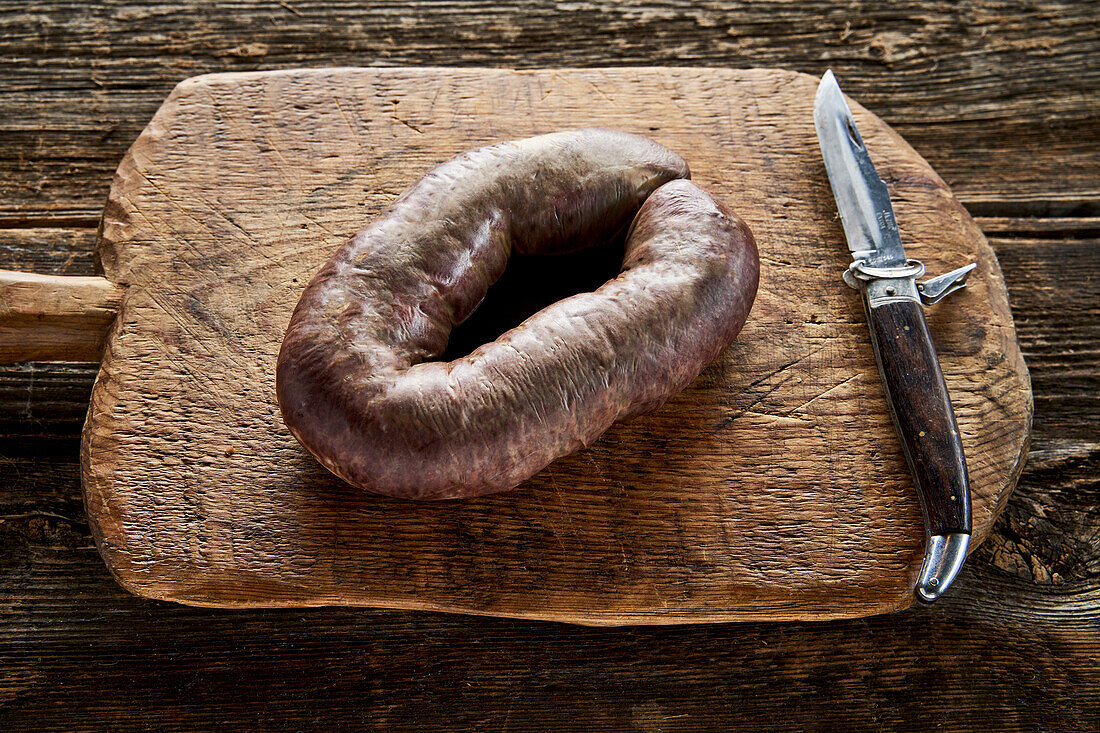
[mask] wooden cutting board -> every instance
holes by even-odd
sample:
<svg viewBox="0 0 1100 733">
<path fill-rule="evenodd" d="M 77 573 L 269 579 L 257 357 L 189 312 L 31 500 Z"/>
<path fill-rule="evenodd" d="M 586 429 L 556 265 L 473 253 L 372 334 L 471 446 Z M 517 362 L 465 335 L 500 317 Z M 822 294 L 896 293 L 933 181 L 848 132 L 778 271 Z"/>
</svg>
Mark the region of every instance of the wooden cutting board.
<svg viewBox="0 0 1100 733">
<path fill-rule="evenodd" d="M 126 286 L 93 392 L 82 448 L 85 503 L 101 553 L 118 582 L 141 596 L 219 607 L 356 605 L 443 610 L 600 624 L 854 617 L 905 608 L 922 555 L 923 529 L 919 506 L 884 400 L 859 297 L 839 280 L 849 260 L 811 121 L 816 79 L 785 71 L 645 68 L 534 71 L 387 68 L 310 70 L 205 76 L 181 82 L 133 145 L 117 172 L 103 219 L 98 251 L 107 280 Z M 747 220 L 761 247 L 761 285 L 756 305 L 738 342 L 681 394 L 655 414 L 616 426 L 592 447 L 555 463 L 512 493 L 466 501 L 413 503 L 370 496 L 333 478 L 297 444 L 282 423 L 274 392 L 275 358 L 289 315 L 311 273 L 423 172 L 463 150 L 498 141 L 580 126 L 604 126 L 648 135 L 688 158 L 696 181 Z M 970 287 L 928 313 L 955 406 L 972 475 L 975 540 L 983 540 L 1017 479 L 1030 432 L 1031 396 L 997 261 L 981 232 L 930 166 L 883 122 L 857 104 L 854 115 L 893 197 L 907 251 L 937 273 L 977 260 Z M 533 288 L 551 272 L 607 266 L 528 266 Z"/>
</svg>

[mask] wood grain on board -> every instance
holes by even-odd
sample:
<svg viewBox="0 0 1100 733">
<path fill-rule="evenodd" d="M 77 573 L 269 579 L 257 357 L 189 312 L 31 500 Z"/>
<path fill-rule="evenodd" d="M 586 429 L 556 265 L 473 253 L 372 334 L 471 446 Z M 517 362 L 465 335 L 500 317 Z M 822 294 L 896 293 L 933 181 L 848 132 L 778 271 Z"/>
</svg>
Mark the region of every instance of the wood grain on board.
<svg viewBox="0 0 1100 733">
<path fill-rule="evenodd" d="M 787 71 L 648 68 L 525 72 L 420 68 L 316 70 L 200 77 L 178 85 L 119 167 L 104 216 L 99 253 L 107 279 L 127 287 L 93 394 L 82 450 L 85 500 L 98 545 L 117 580 L 139 595 L 213 606 L 363 605 L 450 610 L 598 624 L 767 619 L 816 619 L 866 615 L 907 607 L 924 540 L 920 511 L 884 401 L 859 298 L 838 280 L 848 258 L 812 127 L 813 78 Z M 343 242 L 427 169 L 461 151 L 486 143 L 592 124 L 647 134 L 687 157 L 696 182 L 731 205 L 753 228 L 762 253 L 761 289 L 750 320 L 737 343 L 684 392 L 655 414 L 616 426 L 592 447 L 557 462 L 512 493 L 461 502 L 415 504 L 365 495 L 331 477 L 300 448 L 281 423 L 273 389 L 274 359 L 288 316 L 307 278 Z M 1030 429 L 1031 397 L 997 261 L 978 228 L 933 170 L 890 128 L 857 105 L 856 119 L 892 195 L 907 251 L 937 273 L 977 260 L 970 287 L 929 312 L 929 322 L 956 410 L 971 473 L 976 541 L 983 540 L 1018 476 Z"/>
</svg>

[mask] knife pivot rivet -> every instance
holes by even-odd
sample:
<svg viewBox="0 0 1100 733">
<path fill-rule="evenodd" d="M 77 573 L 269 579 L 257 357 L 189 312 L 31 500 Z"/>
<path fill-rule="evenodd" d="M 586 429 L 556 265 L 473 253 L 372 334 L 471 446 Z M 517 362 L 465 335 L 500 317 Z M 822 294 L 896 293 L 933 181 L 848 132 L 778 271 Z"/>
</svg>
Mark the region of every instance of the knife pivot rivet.
<svg viewBox="0 0 1100 733">
<path fill-rule="evenodd" d="M 933 586 L 933 587 L 938 586 L 939 582 L 939 578 L 933 577 L 928 580 L 928 585 Z"/>
<path fill-rule="evenodd" d="M 896 295 L 897 291 L 895 287 L 891 286 L 889 286 L 885 288 L 885 290 L 886 294 L 891 296 Z"/>
</svg>

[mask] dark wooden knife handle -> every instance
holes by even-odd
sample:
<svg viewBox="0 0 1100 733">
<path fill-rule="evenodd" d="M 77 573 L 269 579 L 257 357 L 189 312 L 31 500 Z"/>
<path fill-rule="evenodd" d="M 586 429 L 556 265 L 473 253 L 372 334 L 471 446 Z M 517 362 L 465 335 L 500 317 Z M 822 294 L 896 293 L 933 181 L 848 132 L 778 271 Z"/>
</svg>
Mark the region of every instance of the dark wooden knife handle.
<svg viewBox="0 0 1100 733">
<path fill-rule="evenodd" d="M 954 413 L 921 305 L 910 300 L 882 303 L 871 307 L 864 288 L 864 301 L 876 356 L 882 377 L 887 399 L 921 502 L 929 534 L 971 533 L 971 512 L 968 475 L 961 440 Z"/>
</svg>

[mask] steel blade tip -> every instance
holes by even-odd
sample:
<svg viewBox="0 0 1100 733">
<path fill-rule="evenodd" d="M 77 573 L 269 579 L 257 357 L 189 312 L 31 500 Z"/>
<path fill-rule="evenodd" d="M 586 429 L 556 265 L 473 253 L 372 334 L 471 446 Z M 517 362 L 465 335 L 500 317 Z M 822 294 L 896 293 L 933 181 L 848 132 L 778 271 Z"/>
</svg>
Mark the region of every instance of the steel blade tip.
<svg viewBox="0 0 1100 733">
<path fill-rule="evenodd" d="M 829 68 L 820 80 L 815 97 L 815 117 L 821 120 L 829 109 L 836 109 L 847 110 L 847 105 L 834 73 Z"/>
</svg>

